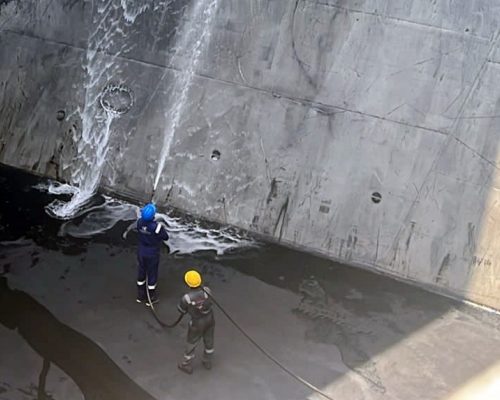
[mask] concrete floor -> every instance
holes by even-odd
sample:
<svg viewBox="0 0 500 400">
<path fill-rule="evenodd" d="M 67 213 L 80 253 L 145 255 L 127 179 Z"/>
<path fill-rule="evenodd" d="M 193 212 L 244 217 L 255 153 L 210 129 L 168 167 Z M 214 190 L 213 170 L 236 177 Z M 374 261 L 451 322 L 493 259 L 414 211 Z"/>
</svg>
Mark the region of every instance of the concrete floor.
<svg viewBox="0 0 500 400">
<path fill-rule="evenodd" d="M 57 237 L 56 230 L 38 210 L 43 199 L 31 197 L 15 209 L 4 201 L 1 209 L 0 278 L 0 399 L 132 399 L 223 400 L 288 399 L 321 398 L 289 377 L 255 350 L 220 313 L 216 312 L 216 355 L 213 371 L 206 371 L 197 363 L 193 376 L 185 375 L 175 367 L 182 354 L 187 320 L 174 330 L 162 330 L 145 307 L 135 303 L 135 249 L 133 236 L 125 242 L 118 238 L 124 226 L 118 225 L 113 230 L 90 241 Z M 160 280 L 161 302 L 157 310 L 166 321 L 175 319 L 177 302 L 184 289 L 181 276 L 188 267 L 197 266 L 222 305 L 255 339 L 291 369 L 337 399 L 363 400 L 388 399 L 446 399 L 468 382 L 478 377 L 500 359 L 499 318 L 462 306 L 455 302 L 387 278 L 272 245 L 266 245 L 259 249 L 218 259 L 212 255 L 176 257 L 164 253 Z M 20 188 L 9 186 L 10 193 Z"/>
</svg>

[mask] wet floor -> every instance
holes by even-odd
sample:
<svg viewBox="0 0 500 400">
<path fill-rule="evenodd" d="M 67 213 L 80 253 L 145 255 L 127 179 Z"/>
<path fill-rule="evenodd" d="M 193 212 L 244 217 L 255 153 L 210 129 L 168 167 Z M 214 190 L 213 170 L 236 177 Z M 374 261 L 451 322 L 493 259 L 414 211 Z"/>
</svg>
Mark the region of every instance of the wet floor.
<svg viewBox="0 0 500 400">
<path fill-rule="evenodd" d="M 182 355 L 187 321 L 173 330 L 162 330 L 145 307 L 135 303 L 135 237 L 131 232 L 125 241 L 122 235 L 130 223 L 130 215 L 123 221 L 108 221 L 109 229 L 88 229 L 89 223 L 103 217 L 107 209 L 105 198 L 94 198 L 94 211 L 66 225 L 49 217 L 43 209 L 55 196 L 34 187 L 45 182 L 38 178 L 3 166 L 0 170 L 1 196 L 0 207 L 0 399 L 279 399 L 320 398 L 285 374 L 261 355 L 229 323 L 220 312 L 216 313 L 216 353 L 213 371 L 206 371 L 196 362 L 193 376 L 185 375 L 175 367 Z M 463 384 L 500 360 L 499 320 L 494 316 L 472 310 L 453 301 L 384 277 L 274 245 L 247 246 L 250 238 L 228 231 L 227 236 L 209 233 L 216 228 L 177 218 L 171 253 L 165 247 L 162 257 L 159 285 L 161 300 L 157 310 L 164 320 L 175 320 L 177 302 L 184 290 L 182 275 L 188 269 L 196 265 L 222 305 L 256 340 L 292 370 L 338 399 L 445 399 Z M 230 248 L 227 255 L 217 254 L 217 250 Z"/>
</svg>

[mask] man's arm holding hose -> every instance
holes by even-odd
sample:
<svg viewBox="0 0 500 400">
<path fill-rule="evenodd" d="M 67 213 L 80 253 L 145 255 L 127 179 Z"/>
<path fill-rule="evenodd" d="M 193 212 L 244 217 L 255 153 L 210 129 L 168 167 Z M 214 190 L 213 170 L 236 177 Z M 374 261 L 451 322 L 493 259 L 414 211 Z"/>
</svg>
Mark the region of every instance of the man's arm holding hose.
<svg viewBox="0 0 500 400">
<path fill-rule="evenodd" d="M 122 235 L 122 238 L 125 240 L 127 237 L 128 233 L 132 230 L 138 231 L 137 230 L 137 223 L 136 221 L 132 223 L 129 226 Z"/>
<path fill-rule="evenodd" d="M 164 243 L 164 244 L 168 246 L 168 242 L 169 236 L 168 234 L 166 225 L 162 222 L 157 222 L 157 224 L 155 232 L 160 238 Z"/>
</svg>

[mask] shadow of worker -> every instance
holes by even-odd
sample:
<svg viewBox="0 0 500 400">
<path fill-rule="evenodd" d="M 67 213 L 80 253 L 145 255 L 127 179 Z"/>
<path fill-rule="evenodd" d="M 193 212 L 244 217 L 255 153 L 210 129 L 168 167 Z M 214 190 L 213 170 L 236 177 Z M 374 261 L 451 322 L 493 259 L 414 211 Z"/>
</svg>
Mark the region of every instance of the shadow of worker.
<svg viewBox="0 0 500 400">
<path fill-rule="evenodd" d="M 153 400 L 155 399 L 125 374 L 120 368 L 98 345 L 82 334 L 62 323 L 48 310 L 29 295 L 23 291 L 10 289 L 6 277 L 0 277 L 0 323 L 9 329 L 16 330 L 26 341 L 44 360 L 45 371 L 49 363 L 53 363 L 71 377 L 84 395 L 85 400 Z"/>
</svg>

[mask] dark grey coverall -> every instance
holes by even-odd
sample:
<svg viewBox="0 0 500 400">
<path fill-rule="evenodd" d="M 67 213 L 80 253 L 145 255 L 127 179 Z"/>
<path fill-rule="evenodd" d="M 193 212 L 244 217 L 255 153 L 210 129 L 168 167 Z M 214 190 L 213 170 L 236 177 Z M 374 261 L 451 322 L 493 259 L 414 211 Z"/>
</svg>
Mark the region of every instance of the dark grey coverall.
<svg viewBox="0 0 500 400">
<path fill-rule="evenodd" d="M 211 293 L 208 287 L 194 289 L 187 293 L 182 297 L 178 306 L 178 310 L 183 314 L 187 313 L 192 317 L 188 325 L 187 342 L 184 354 L 184 359 L 183 364 L 188 365 L 195 356 L 195 349 L 202 338 L 204 345 L 204 360 L 209 361 L 214 351 L 214 331 L 215 323 L 212 306 L 212 301 L 205 291 Z"/>
</svg>

